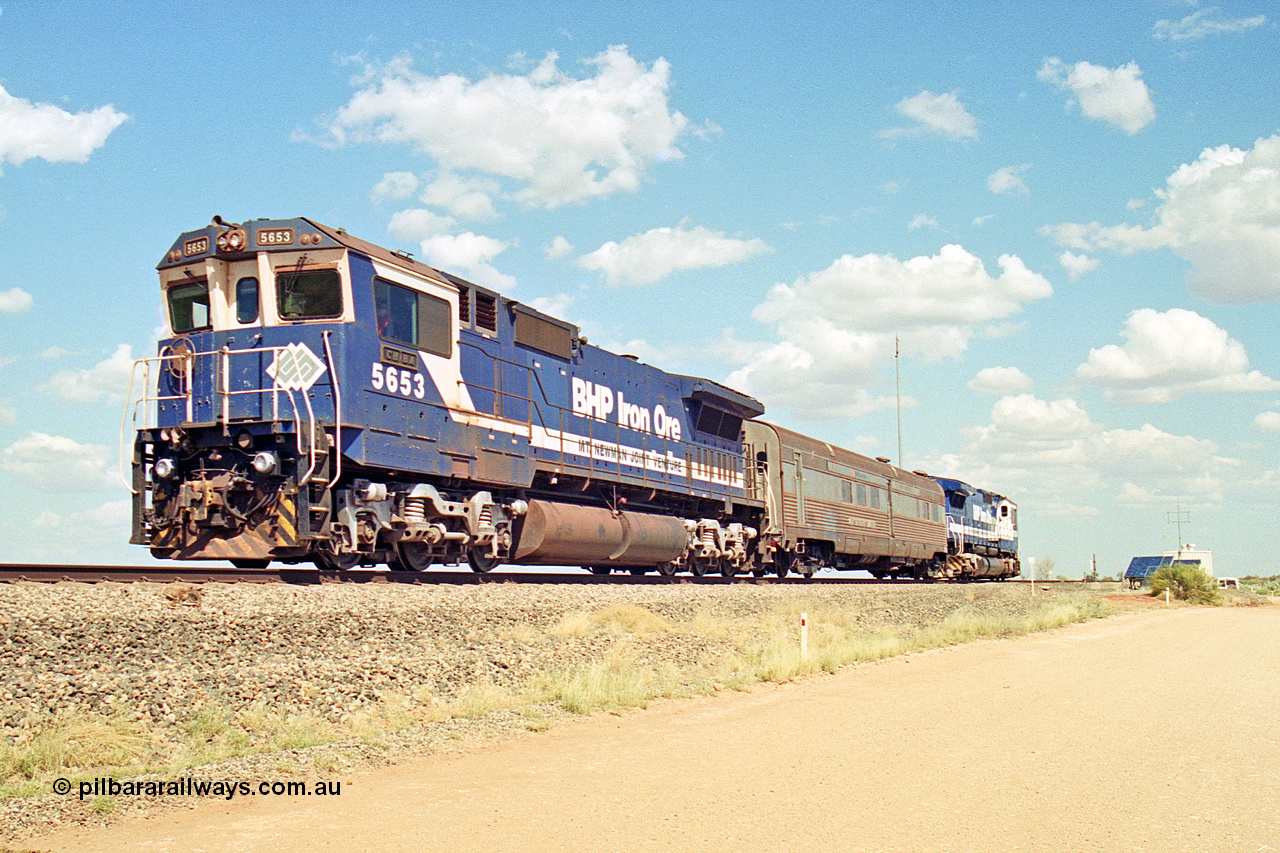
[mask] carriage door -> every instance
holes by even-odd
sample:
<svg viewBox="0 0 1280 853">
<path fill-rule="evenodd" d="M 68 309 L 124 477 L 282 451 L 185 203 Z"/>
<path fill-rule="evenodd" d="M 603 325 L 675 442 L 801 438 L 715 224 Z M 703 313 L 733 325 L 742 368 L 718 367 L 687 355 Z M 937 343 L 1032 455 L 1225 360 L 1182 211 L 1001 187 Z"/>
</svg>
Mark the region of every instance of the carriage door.
<svg viewBox="0 0 1280 853">
<path fill-rule="evenodd" d="M 229 354 L 220 357 L 218 380 L 221 384 L 220 393 L 227 395 L 225 403 L 229 420 L 256 420 L 262 418 L 264 402 L 261 389 L 271 384 L 265 373 L 266 366 L 271 360 L 269 353 L 261 348 L 262 318 L 262 290 L 256 259 L 231 264 L 228 279 L 228 325 L 231 331 L 228 336 Z"/>
<path fill-rule="evenodd" d="M 796 450 L 793 455 L 795 475 L 794 488 L 797 524 L 801 526 L 805 526 L 804 488 L 803 461 L 802 453 Z"/>
</svg>

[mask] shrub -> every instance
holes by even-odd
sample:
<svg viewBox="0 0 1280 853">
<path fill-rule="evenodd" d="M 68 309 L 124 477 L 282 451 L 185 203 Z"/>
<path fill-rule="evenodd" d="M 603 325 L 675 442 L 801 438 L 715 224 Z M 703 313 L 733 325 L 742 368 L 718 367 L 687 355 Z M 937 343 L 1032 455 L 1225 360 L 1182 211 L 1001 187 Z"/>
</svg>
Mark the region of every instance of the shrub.
<svg viewBox="0 0 1280 853">
<path fill-rule="evenodd" d="M 1216 580 L 1203 569 L 1197 565 L 1176 562 L 1169 566 L 1161 567 L 1150 577 L 1151 596 L 1163 595 L 1167 589 L 1174 598 L 1196 604 L 1221 604 L 1221 596 L 1218 590 Z"/>
</svg>

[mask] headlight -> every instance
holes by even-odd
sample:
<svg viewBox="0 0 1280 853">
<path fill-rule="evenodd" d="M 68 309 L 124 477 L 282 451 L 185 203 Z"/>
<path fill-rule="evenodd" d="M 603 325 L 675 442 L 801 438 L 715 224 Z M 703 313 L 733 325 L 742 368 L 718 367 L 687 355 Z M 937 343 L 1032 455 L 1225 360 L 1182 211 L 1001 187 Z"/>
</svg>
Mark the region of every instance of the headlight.
<svg viewBox="0 0 1280 853">
<path fill-rule="evenodd" d="M 256 454 L 253 459 L 252 464 L 254 470 L 261 474 L 270 474 L 276 471 L 279 466 L 279 458 L 274 452 L 268 451 L 263 451 Z"/>
<path fill-rule="evenodd" d="M 176 473 L 177 467 L 175 461 L 170 458 L 166 457 L 158 460 L 154 463 L 153 470 L 155 478 L 164 480 L 171 479 Z"/>
<path fill-rule="evenodd" d="M 219 252 L 239 252 L 244 250 L 247 244 L 247 237 L 246 232 L 240 229 L 237 229 L 219 234 L 216 241 L 217 248 Z"/>
</svg>

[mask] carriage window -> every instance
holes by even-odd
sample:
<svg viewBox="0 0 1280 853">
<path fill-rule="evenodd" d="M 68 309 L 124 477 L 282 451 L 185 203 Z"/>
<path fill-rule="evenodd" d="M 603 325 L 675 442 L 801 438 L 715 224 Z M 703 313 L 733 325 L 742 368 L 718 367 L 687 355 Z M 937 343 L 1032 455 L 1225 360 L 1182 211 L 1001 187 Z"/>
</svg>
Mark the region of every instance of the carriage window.
<svg viewBox="0 0 1280 853">
<path fill-rule="evenodd" d="M 242 325 L 256 322 L 259 315 L 259 284 L 257 279 L 252 277 L 240 278 L 236 285 L 236 322 Z"/>
<path fill-rule="evenodd" d="M 449 303 L 445 300 L 400 286 L 382 279 L 374 279 L 375 312 L 379 336 L 386 340 L 424 350 L 433 354 L 448 357 L 452 353 L 451 312 Z"/>
<path fill-rule="evenodd" d="M 327 269 L 323 270 L 296 271 L 282 270 L 277 275 L 277 298 L 280 317 L 286 320 L 295 320 L 339 317 L 342 313 L 341 278 L 336 270 Z"/>
<path fill-rule="evenodd" d="M 211 328 L 209 291 L 207 281 L 202 279 L 187 282 L 171 287 L 168 292 L 168 296 L 171 324 L 174 332 L 178 334 Z"/>
</svg>

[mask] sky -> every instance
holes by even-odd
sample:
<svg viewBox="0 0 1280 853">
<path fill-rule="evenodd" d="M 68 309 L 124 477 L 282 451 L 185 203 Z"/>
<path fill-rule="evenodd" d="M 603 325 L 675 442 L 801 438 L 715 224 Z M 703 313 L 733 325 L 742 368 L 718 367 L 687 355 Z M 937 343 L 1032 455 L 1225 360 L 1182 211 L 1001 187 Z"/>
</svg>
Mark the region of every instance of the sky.
<svg viewBox="0 0 1280 853">
<path fill-rule="evenodd" d="M 1213 550 L 1218 575 L 1275 574 L 1280 510 L 1280 110 L 1280 10 L 1264 0 L 1092 2 L 738 2 L 595 4 L 567 2 L 208 4 L 173 5 L 0 0 L 0 562 L 137 563 L 151 557 L 128 542 L 129 500 L 119 475 L 120 421 L 133 359 L 154 354 L 162 323 L 155 265 L 180 233 L 224 220 L 305 216 L 423 260 L 580 325 L 591 342 L 674 372 L 706 376 L 758 397 L 771 420 L 832 443 L 1002 492 L 1019 503 L 1023 557 L 1052 558 L 1060 575 L 1121 574 L 1133 555 L 1157 554 L 1182 542 Z"/>
</svg>

